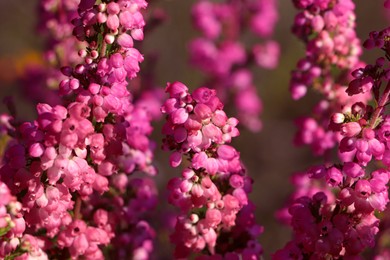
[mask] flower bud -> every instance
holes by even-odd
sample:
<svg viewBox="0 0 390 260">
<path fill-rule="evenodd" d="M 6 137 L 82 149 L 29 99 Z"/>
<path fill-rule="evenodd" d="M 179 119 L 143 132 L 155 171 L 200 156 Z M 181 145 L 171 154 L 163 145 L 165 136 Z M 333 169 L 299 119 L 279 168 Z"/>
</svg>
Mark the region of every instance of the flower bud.
<svg viewBox="0 0 390 260">
<path fill-rule="evenodd" d="M 361 132 L 362 129 L 359 123 L 355 122 L 350 122 L 343 124 L 341 127 L 341 134 L 347 137 L 353 137 L 357 135 Z"/>
<path fill-rule="evenodd" d="M 104 38 L 105 42 L 108 44 L 112 44 L 115 40 L 115 36 L 110 34 L 106 34 Z"/>
<path fill-rule="evenodd" d="M 332 115 L 332 122 L 336 124 L 340 124 L 344 122 L 345 118 L 344 114 L 340 113 L 336 113 Z"/>
</svg>

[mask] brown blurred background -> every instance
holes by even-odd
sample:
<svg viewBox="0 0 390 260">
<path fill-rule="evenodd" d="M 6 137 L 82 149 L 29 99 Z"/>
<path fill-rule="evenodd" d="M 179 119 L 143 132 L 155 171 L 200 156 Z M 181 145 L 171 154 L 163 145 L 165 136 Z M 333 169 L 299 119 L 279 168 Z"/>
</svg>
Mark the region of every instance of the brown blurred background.
<svg viewBox="0 0 390 260">
<path fill-rule="evenodd" d="M 275 32 L 275 39 L 280 42 L 282 51 L 279 68 L 273 71 L 266 71 L 254 68 L 256 83 L 264 104 L 264 111 L 262 115 L 263 129 L 258 135 L 242 129 L 241 136 L 232 143 L 241 153 L 242 158 L 255 182 L 251 197 L 257 206 L 257 221 L 265 226 L 265 233 L 259 238 L 265 250 L 265 259 L 269 259 L 270 253 L 283 246 L 290 236 L 289 230 L 274 220 L 274 211 L 281 207 L 292 189 L 288 179 L 291 173 L 302 170 L 311 165 L 322 161 L 312 156 L 308 148 L 296 148 L 291 144 L 295 129 L 292 119 L 309 112 L 316 96 L 312 94 L 297 102 L 291 100 L 288 90 L 289 76 L 298 59 L 304 55 L 303 44 L 289 32 L 296 11 L 289 0 L 279 0 L 280 19 Z M 14 97 L 20 117 L 31 120 L 35 117 L 34 110 L 19 92 L 18 79 L 24 65 L 29 62 L 38 60 L 44 41 L 35 31 L 37 19 L 37 0 L 0 0 L 0 84 L 1 91 L 0 98 L 10 95 Z M 169 19 L 160 27 L 145 37 L 145 52 L 154 51 L 159 53 L 156 83 L 164 88 L 166 82 L 181 81 L 193 89 L 203 83 L 202 74 L 188 65 L 187 44 L 197 33 L 192 29 L 189 13 L 193 0 L 155 0 L 151 8 L 162 7 L 167 12 Z M 356 0 L 358 37 L 365 39 L 370 31 L 384 28 L 388 23 L 382 9 L 383 1 Z M 157 151 L 156 163 L 160 171 L 158 178 L 161 189 L 162 198 L 167 180 L 178 173 L 167 166 L 167 155 Z M 363 56 L 364 61 L 370 62 L 375 59 L 371 52 Z M 155 136 L 160 144 L 160 124 L 156 124 Z M 169 252 L 165 243 L 161 243 L 164 247 L 157 250 Z M 0 112 L 6 112 L 5 106 L 1 103 Z M 170 258 L 168 253 L 160 258 Z M 166 241 L 166 235 L 163 235 L 162 242 Z"/>
</svg>

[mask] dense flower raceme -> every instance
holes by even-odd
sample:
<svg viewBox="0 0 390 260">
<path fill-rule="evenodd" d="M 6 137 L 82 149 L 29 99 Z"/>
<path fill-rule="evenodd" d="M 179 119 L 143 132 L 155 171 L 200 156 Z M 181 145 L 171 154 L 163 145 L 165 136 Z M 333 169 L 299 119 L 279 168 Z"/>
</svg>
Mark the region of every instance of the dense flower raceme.
<svg viewBox="0 0 390 260">
<path fill-rule="evenodd" d="M 193 252 L 206 253 L 199 259 L 221 259 L 225 257 L 233 259 L 240 257 L 244 259 L 258 259 L 263 250 L 257 241 L 257 236 L 262 232 L 262 228 L 255 223 L 254 215 L 254 206 L 248 199 L 247 195 L 251 190 L 252 180 L 247 176 L 240 160 L 239 152 L 226 143 L 230 143 L 232 138 L 238 136 L 240 131 L 236 128 L 238 121 L 234 118 L 228 118 L 223 110 L 223 106 L 214 90 L 203 87 L 196 89 L 191 96 L 186 86 L 179 82 L 166 85 L 166 90 L 170 96 L 161 109 L 167 116 L 167 121 L 163 127 L 163 133 L 166 137 L 163 142 L 163 149 L 174 151 L 170 157 L 170 163 L 173 168 L 181 165 L 183 156 L 189 161 L 184 166 L 181 177 L 175 177 L 169 181 L 168 188 L 170 193 L 169 202 L 180 209 L 174 232 L 171 237 L 171 241 L 176 245 L 175 256 L 179 258 L 187 257 Z"/>
<path fill-rule="evenodd" d="M 72 33 L 74 26 L 72 22 L 78 15 L 77 11 L 80 0 L 62 0 L 58 1 L 46 0 L 41 0 L 39 8 L 39 21 L 38 32 L 44 36 L 46 40 L 45 45 L 44 59 L 47 64 L 31 64 L 27 65 L 25 75 L 22 79 L 23 94 L 28 97 L 29 100 L 37 103 L 44 102 L 52 105 L 59 104 L 61 101 L 58 95 L 58 85 L 65 77 L 59 69 L 65 66 L 73 67 L 82 62 L 85 55 L 85 51 L 86 43 L 78 40 Z M 163 90 L 154 86 L 149 86 L 152 81 L 152 76 L 149 68 L 148 79 L 143 79 L 146 77 L 146 73 L 141 74 L 141 79 L 131 83 L 129 87 L 136 96 L 137 101 L 154 105 L 154 111 L 158 111 L 162 102 Z M 156 28 L 165 18 L 164 11 L 157 9 L 150 13 L 147 12 L 148 27 Z M 154 118 L 158 118 L 158 114 L 154 112 Z M 142 90 L 138 83 L 138 82 L 142 82 Z M 138 94 L 143 96 L 138 99 Z M 150 89 L 146 94 L 146 88 Z M 141 43 L 138 47 L 140 50 Z M 139 20 L 139 12 L 137 15 Z"/>
<path fill-rule="evenodd" d="M 290 84 L 290 89 L 293 99 L 298 99 L 304 96 L 310 87 L 321 95 L 321 99 L 313 109 L 311 115 L 301 117 L 296 122 L 298 129 L 294 142 L 298 145 L 309 145 L 314 154 L 321 155 L 334 147 L 341 137 L 328 129 L 329 117 L 336 112 L 351 112 L 352 105 L 359 101 L 365 103 L 371 98 L 370 92 L 362 93 L 352 99 L 346 95 L 345 90 L 348 82 L 353 79 L 348 76 L 353 70 L 362 65 L 359 59 L 361 53 L 360 40 L 356 37 L 355 26 L 354 4 L 351 0 L 343 1 L 336 0 L 318 1 L 307 1 L 295 0 L 293 5 L 301 11 L 296 15 L 292 30 L 306 45 L 306 55 L 297 63 L 297 67 L 292 73 Z"/>
<path fill-rule="evenodd" d="M 67 67 L 62 71 L 70 77 L 60 83 L 60 93 L 69 96 L 77 94 L 76 100 L 89 104 L 93 117 L 103 132 L 106 131 L 105 138 L 125 138 L 126 142 L 122 146 L 121 153 L 125 153 L 116 158 L 121 166 L 128 172 L 132 172 L 136 168 L 154 175 L 156 170 L 150 166 L 153 146 L 145 135 L 151 134 L 150 116 L 144 105 L 132 105 L 132 96 L 126 88 L 128 80 L 135 78 L 139 70 L 139 63 L 144 59 L 137 49 L 133 48 L 133 39 L 143 40 L 143 33 L 142 29 L 145 24 L 139 9 L 147 7 L 145 1 L 122 1 L 105 4 L 93 5 L 94 1 L 82 1 L 80 5 L 81 13 L 81 18 L 74 21 L 76 25 L 74 32 L 80 40 L 87 40 L 89 44 L 87 51 L 81 51 L 81 55 L 85 57 L 86 64 L 77 65 L 74 69 Z M 115 141 L 110 149 L 117 150 L 119 146 Z M 100 32 L 95 31 L 94 22 L 100 25 Z M 110 120 L 117 125 L 105 126 Z M 131 36 L 126 32 L 131 31 Z"/>
<path fill-rule="evenodd" d="M 46 254 L 42 249 L 43 241 L 27 234 L 23 234 L 26 228 L 26 224 L 21 212 L 22 208 L 21 203 L 17 201 L 16 197 L 13 196 L 8 188 L 4 183 L 0 181 L 0 198 L 1 196 L 0 205 L 0 258 L 4 259 L 7 256 L 17 260 L 28 259 L 48 259 Z M 12 254 L 17 248 L 23 251 L 18 254 Z"/>
<path fill-rule="evenodd" d="M 46 42 L 46 49 L 45 56 L 49 62 L 53 65 L 52 68 L 54 68 L 69 65 L 74 65 L 81 62 L 80 56 L 78 54 L 79 50 L 86 46 L 75 38 L 72 33 L 73 29 L 72 20 L 78 16 L 77 10 L 81 0 L 62 0 L 58 1 L 46 0 L 41 0 L 39 4 L 39 12 L 38 31 L 47 37 Z M 57 88 L 58 83 L 53 83 L 51 87 Z"/>
<path fill-rule="evenodd" d="M 108 245 L 117 233 L 137 234 L 135 236 L 118 238 L 112 250 L 126 245 L 126 250 L 115 251 L 119 254 L 135 255 L 141 259 L 147 259 L 153 247 L 154 230 L 143 220 L 143 215 L 154 206 L 155 190 L 152 182 L 144 180 L 128 180 L 128 175 L 138 170 L 153 175 L 157 172 L 151 164 L 153 145 L 148 137 L 153 129 L 150 124 L 151 116 L 145 107 L 132 104 L 132 96 L 126 88 L 126 79 L 131 79 L 137 76 L 142 56 L 133 46 L 133 38 L 141 40 L 143 36 L 142 28 L 144 24 L 140 9 L 146 7 L 146 2 L 142 1 L 123 0 L 106 4 L 94 5 L 94 1 L 82 0 L 79 6 L 80 18 L 75 19 L 76 28 L 73 32 L 79 40 L 86 40 L 88 48 L 79 52 L 86 62 L 73 67 L 64 67 L 62 71 L 66 77 L 61 83 L 59 90 L 63 97 L 64 105 L 37 104 L 38 118 L 33 122 L 25 122 L 16 126 L 15 139 L 5 153 L 3 166 L 0 170 L 1 179 L 22 203 L 21 214 L 27 225 L 26 234 L 35 235 L 38 240 L 40 236 L 48 238 L 41 244 L 47 253 L 70 255 L 73 259 L 82 256 L 87 259 L 103 259 L 102 246 Z M 144 206 L 145 198 L 150 198 L 149 206 Z M 89 203 L 95 207 L 86 209 L 83 205 Z M 99 203 L 99 198 L 108 202 L 103 205 Z M 134 193 L 126 194 L 126 187 Z"/>
<path fill-rule="evenodd" d="M 335 195 L 319 191 L 313 195 L 308 192 L 290 203 L 288 220 L 294 231 L 294 239 L 274 255 L 273 259 L 302 259 L 309 257 L 320 259 L 330 256 L 332 260 L 341 257 L 358 257 L 366 248 L 375 246 L 375 236 L 379 229 L 379 219 L 375 216 L 375 211 L 385 211 L 388 201 L 387 184 L 389 180 L 390 172 L 386 169 L 379 169 L 372 172 L 355 162 L 347 162 L 342 165 L 320 166 L 310 169 L 306 174 L 312 179 L 325 182 L 331 187 Z"/>
<path fill-rule="evenodd" d="M 71 21 L 78 16 L 77 11 L 80 0 L 62 0 L 58 1 L 46 0 L 41 0 L 39 3 L 38 33 L 44 37 L 45 41 L 45 47 L 43 55 L 44 64 L 27 64 L 24 76 L 21 78 L 22 82 L 22 93 L 31 101 L 35 103 L 44 102 L 51 105 L 60 104 L 61 100 L 58 95 L 58 85 L 65 77 L 59 69 L 63 66 L 74 66 L 82 62 L 82 58 L 78 55 L 78 51 L 85 48 L 85 44 L 77 40 L 72 34 L 73 26 Z"/>
<path fill-rule="evenodd" d="M 63 79 L 59 88 L 62 97 L 61 104 L 38 104 L 36 121 L 19 123 L 6 116 L 0 118 L 0 133 L 12 132 L 14 139 L 8 144 L 0 170 L 0 258 L 21 259 L 79 258 L 86 259 L 102 259 L 107 255 L 121 259 L 150 259 L 153 248 L 154 230 L 147 221 L 149 213 L 157 203 L 156 187 L 151 179 L 130 177 L 136 170 L 153 176 L 156 172 L 152 164 L 154 144 L 148 139 L 152 129 L 150 122 L 156 115 L 156 96 L 151 93 L 140 94 L 138 101 L 126 88 L 129 81 L 139 76 L 139 64 L 144 58 L 133 45 L 133 40 L 142 40 L 144 21 L 140 11 L 147 6 L 144 0 L 129 0 L 105 1 L 81 0 L 72 33 L 88 47 L 79 51 L 79 65 L 62 67 Z M 319 58 L 310 64 L 303 62 L 297 75 L 303 79 L 313 66 L 320 66 L 321 75 L 311 82 L 328 99 L 319 103 L 314 112 L 320 115 L 320 120 L 302 120 L 302 125 L 310 131 L 301 135 L 306 144 L 316 142 L 319 147 L 314 149 L 318 154 L 338 143 L 341 163 L 314 166 L 292 178 L 297 190 L 293 195 L 289 206 L 278 215 L 294 228 L 294 239 L 274 255 L 274 259 L 358 259 L 362 251 L 386 240 L 387 222 L 379 223 L 382 212 L 387 213 L 390 157 L 390 117 L 383 112 L 390 93 L 388 61 L 385 57 L 389 57 L 389 28 L 379 32 L 373 32 L 364 44 L 366 48 L 380 48 L 387 53 L 375 63 L 353 71 L 351 83 L 345 88 L 346 74 L 357 66 L 355 33 L 349 34 L 347 51 L 336 50 L 336 58 L 326 55 L 310 56 Z M 256 238 L 262 233 L 262 227 L 256 224 L 254 216 L 255 207 L 248 198 L 252 183 L 240 160 L 240 154 L 229 144 L 232 138 L 238 135 L 237 119 L 227 117 L 215 90 L 200 87 L 191 95 L 182 83 L 177 82 L 167 85 L 166 91 L 171 95 L 162 108 L 167 120 L 162 132 L 166 135 L 163 144 L 164 149 L 171 150 L 170 163 L 172 167 L 183 166 L 180 177 L 173 178 L 168 185 L 170 202 L 180 210 L 171 239 L 176 246 L 175 258 L 196 257 L 200 259 L 259 259 L 263 251 Z M 201 2 L 198 7 L 201 13 L 198 25 L 218 52 L 220 47 L 233 60 L 219 65 L 223 73 L 233 73 L 226 81 L 237 82 L 250 82 L 251 74 L 243 68 L 249 55 L 233 41 L 224 41 L 225 35 L 216 33 L 227 29 L 231 13 L 229 5 L 213 4 L 212 8 L 199 7 L 208 2 Z M 350 1 L 296 1 L 298 8 L 307 8 L 303 21 L 317 30 L 305 40 L 327 54 L 327 48 L 321 49 L 329 39 L 315 38 L 325 34 L 320 28 L 335 29 L 329 35 L 335 46 L 342 48 L 343 39 L 337 37 L 355 26 Z M 267 35 L 268 26 L 263 27 L 262 18 L 252 19 L 258 33 Z M 387 259 L 389 251 L 378 246 L 376 259 Z M 243 101 L 254 96 L 244 88 L 238 88 L 248 95 L 238 104 L 252 106 Z M 337 133 L 333 136 L 324 130 L 332 113 L 330 128 Z M 327 19 L 333 20 L 332 13 L 340 23 L 327 27 Z M 372 93 L 376 103 L 375 108 L 366 104 Z M 330 63 L 338 65 L 337 81 L 333 79 L 334 68 Z M 48 10 L 57 5 L 57 1 L 46 1 Z M 73 8 L 76 1 L 63 1 Z M 258 58 L 257 62 L 266 62 L 266 58 Z M 215 38 L 221 41 L 214 45 Z M 259 125 L 251 121 L 254 128 Z M 214 23 L 215 27 L 204 26 Z"/>
<path fill-rule="evenodd" d="M 361 141 L 357 141 L 355 156 L 348 156 L 354 160 L 328 166 L 322 165 L 313 167 L 303 174 L 300 188 L 293 197 L 287 213 L 284 209 L 279 216 L 293 227 L 294 233 L 294 240 L 290 242 L 273 256 L 274 259 L 302 259 L 309 257 L 320 259 L 328 256 L 335 260 L 341 257 L 358 257 L 366 248 L 375 246 L 375 236 L 379 230 L 379 220 L 374 212 L 385 211 L 388 201 L 387 183 L 390 177 L 389 164 L 384 161 L 386 168 L 370 171 L 366 166 L 371 157 L 380 160 L 389 148 L 385 146 L 386 140 L 377 135 L 370 127 L 358 130 L 352 130 L 356 135 L 361 134 Z M 380 133 L 389 127 L 385 123 L 376 132 Z M 362 148 L 365 144 L 367 149 L 363 149 L 366 156 L 362 156 Z"/>
<path fill-rule="evenodd" d="M 332 116 L 331 123 L 332 129 L 339 132 L 342 138 L 338 146 L 342 163 L 316 166 L 306 172 L 307 176 L 313 180 L 325 182 L 331 188 L 334 195 L 330 196 L 323 191 L 319 191 L 314 195 L 308 190 L 303 192 L 302 196 L 293 200 L 288 210 L 289 214 L 288 219 L 294 230 L 294 239 L 274 255 L 274 259 L 284 259 L 289 258 L 300 259 L 308 257 L 318 258 L 331 257 L 331 259 L 342 257 L 354 259 L 360 259 L 360 255 L 365 249 L 375 247 L 375 236 L 379 231 L 380 215 L 376 213 L 385 211 L 389 200 L 388 195 L 388 184 L 390 176 L 390 149 L 388 138 L 390 123 L 390 117 L 384 113 L 384 106 L 388 103 L 390 91 L 389 76 L 389 61 L 382 57 L 376 60 L 375 65 L 368 65 L 364 68 L 357 69 L 352 73 L 353 79 L 346 90 L 349 95 L 357 95 L 372 92 L 375 99 L 375 107 L 359 102 L 352 105 L 352 111 L 347 113 L 337 113 Z M 389 56 L 390 50 L 388 41 L 390 34 L 388 28 L 380 32 L 372 32 L 369 39 L 363 45 L 367 48 L 377 47 L 385 51 L 385 57 Z M 377 260 L 386 255 L 386 251 L 379 247 Z M 370 162 L 380 161 L 383 167 L 369 167 Z M 385 235 L 385 230 L 382 230 L 381 235 Z"/>
<path fill-rule="evenodd" d="M 149 212 L 155 209 L 157 201 L 157 191 L 153 180 L 146 178 L 135 178 L 129 179 L 125 172 L 111 176 L 110 181 L 110 196 L 101 196 L 95 193 L 90 198 L 87 205 L 82 210 L 83 218 L 93 219 L 98 226 L 105 229 L 113 229 L 115 235 L 110 242 L 110 247 L 104 250 L 106 255 L 112 257 L 118 257 L 118 259 L 127 259 L 131 256 L 134 259 L 149 259 L 154 246 L 155 231 L 146 220 L 151 217 Z"/>
<path fill-rule="evenodd" d="M 272 35 L 278 16 L 276 4 L 276 0 L 266 0 L 244 1 L 228 0 L 220 2 L 214 2 L 206 0 L 196 2 L 193 7 L 192 12 L 194 26 L 201 32 L 202 36 L 193 40 L 189 47 L 191 63 L 207 75 L 207 85 L 217 90 L 219 96 L 225 103 L 232 99 L 237 110 L 237 116 L 244 125 L 252 131 L 259 131 L 261 127 L 259 116 L 262 110 L 262 103 L 257 93 L 249 66 L 253 63 L 262 68 L 271 69 L 276 68 L 279 57 L 279 44 L 269 39 Z M 247 34 L 248 30 L 265 41 L 253 45 L 243 44 L 242 35 Z"/>
<path fill-rule="evenodd" d="M 348 94 L 354 96 L 364 93 L 372 92 L 375 99 L 376 106 L 367 105 L 360 103 L 355 103 L 355 109 L 350 113 L 337 113 L 332 116 L 332 125 L 342 133 L 343 137 L 340 143 L 339 151 L 349 156 L 340 157 L 344 161 L 349 161 L 355 156 L 360 165 L 366 166 L 373 159 L 382 160 L 386 166 L 389 160 L 390 155 L 388 143 L 389 117 L 384 113 L 384 109 L 389 99 L 390 87 L 390 75 L 389 62 L 386 58 L 390 53 L 390 45 L 389 43 L 390 29 L 386 28 L 384 31 L 370 33 L 370 38 L 364 42 L 364 46 L 368 49 L 376 47 L 384 51 L 384 55 L 376 60 L 375 64 L 366 66 L 353 71 L 352 75 L 354 78 L 350 83 L 347 89 Z"/>
<path fill-rule="evenodd" d="M 331 83 L 335 81 L 330 70 L 334 67 L 341 71 L 352 69 L 357 66 L 361 52 L 360 42 L 356 35 L 355 28 L 355 16 L 354 11 L 355 5 L 351 0 L 341 1 L 336 0 L 316 1 L 294 0 L 294 6 L 302 11 L 296 15 L 292 30 L 306 45 L 306 57 L 299 61 L 297 70 L 293 71 L 291 84 L 290 86 L 293 98 L 298 99 L 305 95 L 307 88 L 312 87 L 317 89 L 325 94 L 330 95 L 333 90 Z"/>
</svg>

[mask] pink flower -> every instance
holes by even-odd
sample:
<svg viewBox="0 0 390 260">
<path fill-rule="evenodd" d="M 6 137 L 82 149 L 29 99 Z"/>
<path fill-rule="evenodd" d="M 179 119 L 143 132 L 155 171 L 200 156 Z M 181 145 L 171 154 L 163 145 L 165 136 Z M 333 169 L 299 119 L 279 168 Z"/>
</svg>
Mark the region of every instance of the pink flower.
<svg viewBox="0 0 390 260">
<path fill-rule="evenodd" d="M 359 123 L 357 122 L 348 122 L 350 123 L 346 123 L 341 126 L 341 132 L 344 136 L 349 137 L 353 137 L 357 135 L 361 132 L 362 129 Z"/>
<path fill-rule="evenodd" d="M 357 163 L 351 162 L 346 162 L 343 167 L 343 172 L 348 176 L 353 177 L 351 178 L 356 178 L 361 176 L 364 175 L 364 172 L 362 168 Z"/>
</svg>

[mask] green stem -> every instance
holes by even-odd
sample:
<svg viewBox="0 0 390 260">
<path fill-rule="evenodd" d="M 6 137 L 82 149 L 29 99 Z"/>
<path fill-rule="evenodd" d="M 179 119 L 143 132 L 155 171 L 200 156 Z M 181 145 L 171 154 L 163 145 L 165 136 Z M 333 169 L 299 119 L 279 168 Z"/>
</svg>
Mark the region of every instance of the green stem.
<svg viewBox="0 0 390 260">
<path fill-rule="evenodd" d="M 382 96 L 379 101 L 378 105 L 375 110 L 371 118 L 370 122 L 369 127 L 373 129 L 377 126 L 377 121 L 379 118 L 383 109 L 385 106 L 389 98 L 390 92 L 390 81 L 389 81 L 386 87 Z"/>
</svg>

